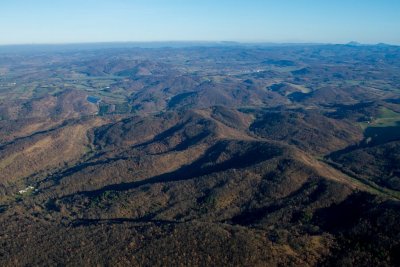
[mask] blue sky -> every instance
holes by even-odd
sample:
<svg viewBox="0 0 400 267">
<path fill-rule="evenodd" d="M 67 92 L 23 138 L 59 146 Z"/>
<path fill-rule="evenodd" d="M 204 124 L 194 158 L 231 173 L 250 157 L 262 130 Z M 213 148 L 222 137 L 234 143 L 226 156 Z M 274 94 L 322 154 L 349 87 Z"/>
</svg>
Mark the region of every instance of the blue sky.
<svg viewBox="0 0 400 267">
<path fill-rule="evenodd" d="M 0 44 L 99 42 L 126 41 L 228 41 L 255 42 L 318 42 L 345 43 L 353 40 L 364 43 L 376 43 L 381 42 L 400 44 L 400 0 L 394 0 L 1 0 L 0 5 Z"/>
</svg>

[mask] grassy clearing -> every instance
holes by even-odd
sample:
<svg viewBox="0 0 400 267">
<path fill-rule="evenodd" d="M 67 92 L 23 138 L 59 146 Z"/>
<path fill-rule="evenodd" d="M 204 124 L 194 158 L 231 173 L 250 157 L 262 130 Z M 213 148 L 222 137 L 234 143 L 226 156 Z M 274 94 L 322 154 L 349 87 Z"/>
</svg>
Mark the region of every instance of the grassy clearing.
<svg viewBox="0 0 400 267">
<path fill-rule="evenodd" d="M 381 112 L 378 117 L 373 123 L 372 126 L 376 127 L 380 127 L 397 126 L 400 121 L 400 113 L 395 112 L 385 107 L 384 106 L 381 110 Z"/>
<path fill-rule="evenodd" d="M 344 82 L 348 85 L 352 86 L 356 86 L 361 84 L 365 81 L 355 80 L 345 80 Z"/>
<path fill-rule="evenodd" d="M 126 101 L 126 97 L 123 95 L 119 95 L 112 92 L 109 92 L 100 90 L 93 94 L 94 95 L 98 96 L 103 99 L 105 98 L 109 98 L 112 101 L 117 101 L 115 102 L 120 103 Z"/>
<path fill-rule="evenodd" d="M 311 93 L 312 91 L 312 90 L 301 85 L 299 85 L 291 83 L 286 83 L 289 85 L 295 88 L 301 92 L 307 94 L 307 93 Z"/>
<path fill-rule="evenodd" d="M 275 66 L 269 66 L 271 67 L 267 67 L 266 70 L 277 71 L 275 72 L 284 73 L 289 73 L 293 71 L 298 70 L 298 67 L 296 66 L 281 67 Z"/>
<path fill-rule="evenodd" d="M 392 110 L 385 107 L 382 107 L 380 112 L 377 118 L 369 122 L 364 122 L 360 123 L 360 125 L 364 131 L 368 128 L 379 127 L 392 127 L 399 126 L 400 124 L 400 113 L 395 112 Z"/>
</svg>

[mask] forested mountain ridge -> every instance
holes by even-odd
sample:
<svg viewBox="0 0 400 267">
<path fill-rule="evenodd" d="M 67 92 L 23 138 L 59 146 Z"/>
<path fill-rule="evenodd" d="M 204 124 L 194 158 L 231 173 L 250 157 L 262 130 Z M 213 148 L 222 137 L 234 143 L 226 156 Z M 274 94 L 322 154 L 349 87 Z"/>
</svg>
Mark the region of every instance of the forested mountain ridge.
<svg viewBox="0 0 400 267">
<path fill-rule="evenodd" d="M 396 266 L 400 263 L 400 205 L 400 48 L 396 46 L 311 45 L 253 46 L 219 45 L 140 48 L 133 45 L 106 48 L 86 45 L 70 47 L 37 47 L 35 51 L 0 47 L 0 261 L 2 266 L 53 265 L 222 266 Z"/>
</svg>

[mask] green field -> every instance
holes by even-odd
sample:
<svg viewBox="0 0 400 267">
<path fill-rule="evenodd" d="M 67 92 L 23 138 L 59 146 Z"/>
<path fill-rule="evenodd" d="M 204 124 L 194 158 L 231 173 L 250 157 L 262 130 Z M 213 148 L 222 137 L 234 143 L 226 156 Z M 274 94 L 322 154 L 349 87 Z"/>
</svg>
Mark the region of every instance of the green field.
<svg viewBox="0 0 400 267">
<path fill-rule="evenodd" d="M 368 123 L 366 122 L 361 123 L 361 126 L 364 130 L 364 134 L 365 138 L 369 139 L 370 145 L 374 145 L 392 141 L 400 138 L 400 113 L 395 112 L 385 107 L 382 107 L 380 112 L 377 118 Z"/>
<path fill-rule="evenodd" d="M 398 126 L 398 125 L 400 121 L 400 113 L 395 112 L 385 107 L 383 107 L 377 119 L 375 120 L 371 123 L 370 127 L 381 127 Z"/>
<path fill-rule="evenodd" d="M 395 127 L 400 125 L 400 113 L 395 112 L 392 110 L 385 107 L 382 107 L 378 116 L 374 119 L 368 122 L 364 122 L 360 123 L 360 125 L 364 131 L 368 128 L 381 127 L 379 128 L 386 127 Z"/>
</svg>

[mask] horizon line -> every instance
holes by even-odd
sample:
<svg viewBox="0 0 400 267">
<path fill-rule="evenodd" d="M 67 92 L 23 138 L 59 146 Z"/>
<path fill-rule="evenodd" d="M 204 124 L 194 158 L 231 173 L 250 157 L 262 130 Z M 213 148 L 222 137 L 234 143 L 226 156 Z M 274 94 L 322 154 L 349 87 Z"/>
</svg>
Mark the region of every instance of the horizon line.
<svg viewBox="0 0 400 267">
<path fill-rule="evenodd" d="M 102 45 L 109 44 L 107 45 L 116 44 L 166 44 L 170 43 L 179 44 L 223 44 L 246 45 L 339 45 L 370 46 L 381 45 L 396 46 L 400 46 L 400 44 L 388 43 L 383 42 L 371 43 L 363 43 L 355 41 L 343 42 L 318 42 L 298 41 L 300 42 L 292 41 L 275 42 L 269 41 L 241 41 L 219 40 L 154 40 L 152 41 L 103 41 L 63 42 L 49 42 L 27 43 L 17 43 L 1 44 L 0 42 L 0 47 L 23 46 L 46 46 L 79 45 L 93 45 L 97 44 L 99 45 L 104 44 Z"/>
</svg>

